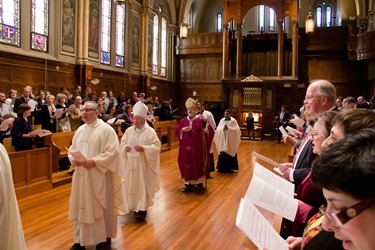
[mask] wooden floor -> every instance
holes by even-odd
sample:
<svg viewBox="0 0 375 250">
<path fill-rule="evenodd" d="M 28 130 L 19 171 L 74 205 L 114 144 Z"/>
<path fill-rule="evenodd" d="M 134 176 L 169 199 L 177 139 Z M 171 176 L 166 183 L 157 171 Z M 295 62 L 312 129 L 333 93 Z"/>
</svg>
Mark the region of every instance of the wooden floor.
<svg viewBox="0 0 375 250">
<path fill-rule="evenodd" d="M 240 170 L 234 174 L 211 173 L 213 178 L 208 180 L 208 194 L 181 193 L 179 189 L 183 187 L 177 164 L 178 149 L 172 150 L 161 154 L 161 190 L 156 194 L 155 205 L 148 210 L 147 222 L 143 223 L 137 223 L 133 220 L 131 215 L 123 216 L 118 218 L 119 228 L 117 237 L 112 242 L 112 249 L 243 249 L 241 244 L 246 236 L 235 226 L 235 219 L 240 199 L 245 193 L 249 184 L 254 163 L 252 152 L 255 151 L 280 162 L 287 161 L 289 147 L 283 144 L 278 144 L 273 141 L 248 141 L 242 140 L 238 155 Z M 73 243 L 73 222 L 67 221 L 67 216 L 71 184 L 69 183 L 40 194 L 19 200 L 19 205 L 26 241 L 27 249 L 49 250 L 54 249 L 69 249 Z M 261 163 L 269 168 L 266 163 Z"/>
</svg>

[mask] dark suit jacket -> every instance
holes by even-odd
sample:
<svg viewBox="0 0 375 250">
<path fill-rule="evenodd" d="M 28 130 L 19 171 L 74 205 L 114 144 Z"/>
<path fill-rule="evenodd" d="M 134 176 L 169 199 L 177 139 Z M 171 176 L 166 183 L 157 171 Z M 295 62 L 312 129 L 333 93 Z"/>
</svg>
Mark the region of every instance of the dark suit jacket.
<svg viewBox="0 0 375 250">
<path fill-rule="evenodd" d="M 18 110 L 19 112 L 18 107 L 21 105 L 19 104 L 26 103 L 24 97 L 22 96 L 20 97 L 15 100 L 14 107 L 14 112 L 18 114 Z"/>
<path fill-rule="evenodd" d="M 282 123 L 286 121 L 287 122 L 289 121 L 290 117 L 290 113 L 289 111 L 285 111 L 285 113 L 282 120 Z M 280 117 L 279 119 L 281 112 L 280 110 L 277 115 L 277 122 L 280 126 L 281 125 L 280 121 Z"/>
<path fill-rule="evenodd" d="M 314 160 L 314 159 L 318 156 L 313 153 L 312 142 L 311 140 L 308 140 L 305 146 L 300 153 L 298 160 L 295 164 L 295 166 L 293 174 L 294 181 L 296 189 L 297 189 L 300 184 L 305 177 L 306 177 L 310 170 L 312 164 Z"/>
</svg>

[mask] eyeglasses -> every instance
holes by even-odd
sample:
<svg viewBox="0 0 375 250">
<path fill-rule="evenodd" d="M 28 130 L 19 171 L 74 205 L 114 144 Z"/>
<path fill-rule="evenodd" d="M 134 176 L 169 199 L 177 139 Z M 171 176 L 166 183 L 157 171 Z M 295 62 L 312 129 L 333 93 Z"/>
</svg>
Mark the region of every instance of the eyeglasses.
<svg viewBox="0 0 375 250">
<path fill-rule="evenodd" d="M 82 112 L 85 112 L 96 111 L 96 109 L 91 109 L 93 108 L 89 109 L 91 108 L 87 109 L 81 109 Z"/>
<path fill-rule="evenodd" d="M 336 225 L 340 227 L 350 220 L 358 215 L 364 211 L 368 208 L 375 204 L 375 197 L 368 199 L 360 202 L 352 206 L 337 212 L 327 212 L 327 208 L 326 205 L 322 205 L 319 209 L 322 213 L 326 215 L 332 222 L 336 223 Z"/>
<path fill-rule="evenodd" d="M 324 95 L 306 95 L 305 98 L 305 100 L 309 100 L 316 97 L 321 97 Z"/>
</svg>

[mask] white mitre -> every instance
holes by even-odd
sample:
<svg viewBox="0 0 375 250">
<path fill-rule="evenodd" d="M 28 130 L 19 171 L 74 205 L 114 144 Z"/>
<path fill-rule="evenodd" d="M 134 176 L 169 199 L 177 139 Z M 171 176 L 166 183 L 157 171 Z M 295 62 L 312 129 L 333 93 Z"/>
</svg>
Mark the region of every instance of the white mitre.
<svg viewBox="0 0 375 250">
<path fill-rule="evenodd" d="M 133 115 L 135 115 L 140 116 L 145 118 L 147 117 L 147 113 L 148 109 L 147 106 L 140 101 L 139 101 L 134 105 L 133 110 Z"/>
</svg>

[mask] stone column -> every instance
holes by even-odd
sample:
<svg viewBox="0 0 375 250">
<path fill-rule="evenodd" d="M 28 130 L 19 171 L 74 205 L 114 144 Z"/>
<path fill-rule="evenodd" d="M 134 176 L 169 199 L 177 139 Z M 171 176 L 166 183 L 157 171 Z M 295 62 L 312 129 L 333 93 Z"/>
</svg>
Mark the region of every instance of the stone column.
<svg viewBox="0 0 375 250">
<path fill-rule="evenodd" d="M 293 20 L 293 24 L 292 43 L 292 76 L 293 78 L 297 78 L 298 76 L 298 22 L 297 20 Z"/>
<path fill-rule="evenodd" d="M 240 23 L 241 24 L 237 24 L 236 41 L 237 48 L 236 59 L 236 79 L 239 79 L 242 75 L 242 24 Z"/>
<path fill-rule="evenodd" d="M 226 24 L 227 25 L 223 25 L 223 63 L 222 61 L 223 68 L 223 74 L 222 78 L 224 79 L 228 76 L 229 70 L 229 38 L 228 29 L 228 25 Z"/>
<path fill-rule="evenodd" d="M 149 8 L 147 7 L 142 7 L 140 10 L 141 17 L 140 38 L 140 44 L 143 46 L 140 46 L 140 70 L 141 74 L 146 74 L 147 70 L 148 60 L 148 50 L 153 48 L 147 48 L 149 47 L 148 38 L 148 32 Z"/>
<path fill-rule="evenodd" d="M 282 77 L 283 75 L 283 39 L 283 29 L 282 25 L 283 21 L 284 20 L 280 19 L 278 21 L 278 66 L 277 75 L 278 77 Z"/>
</svg>

